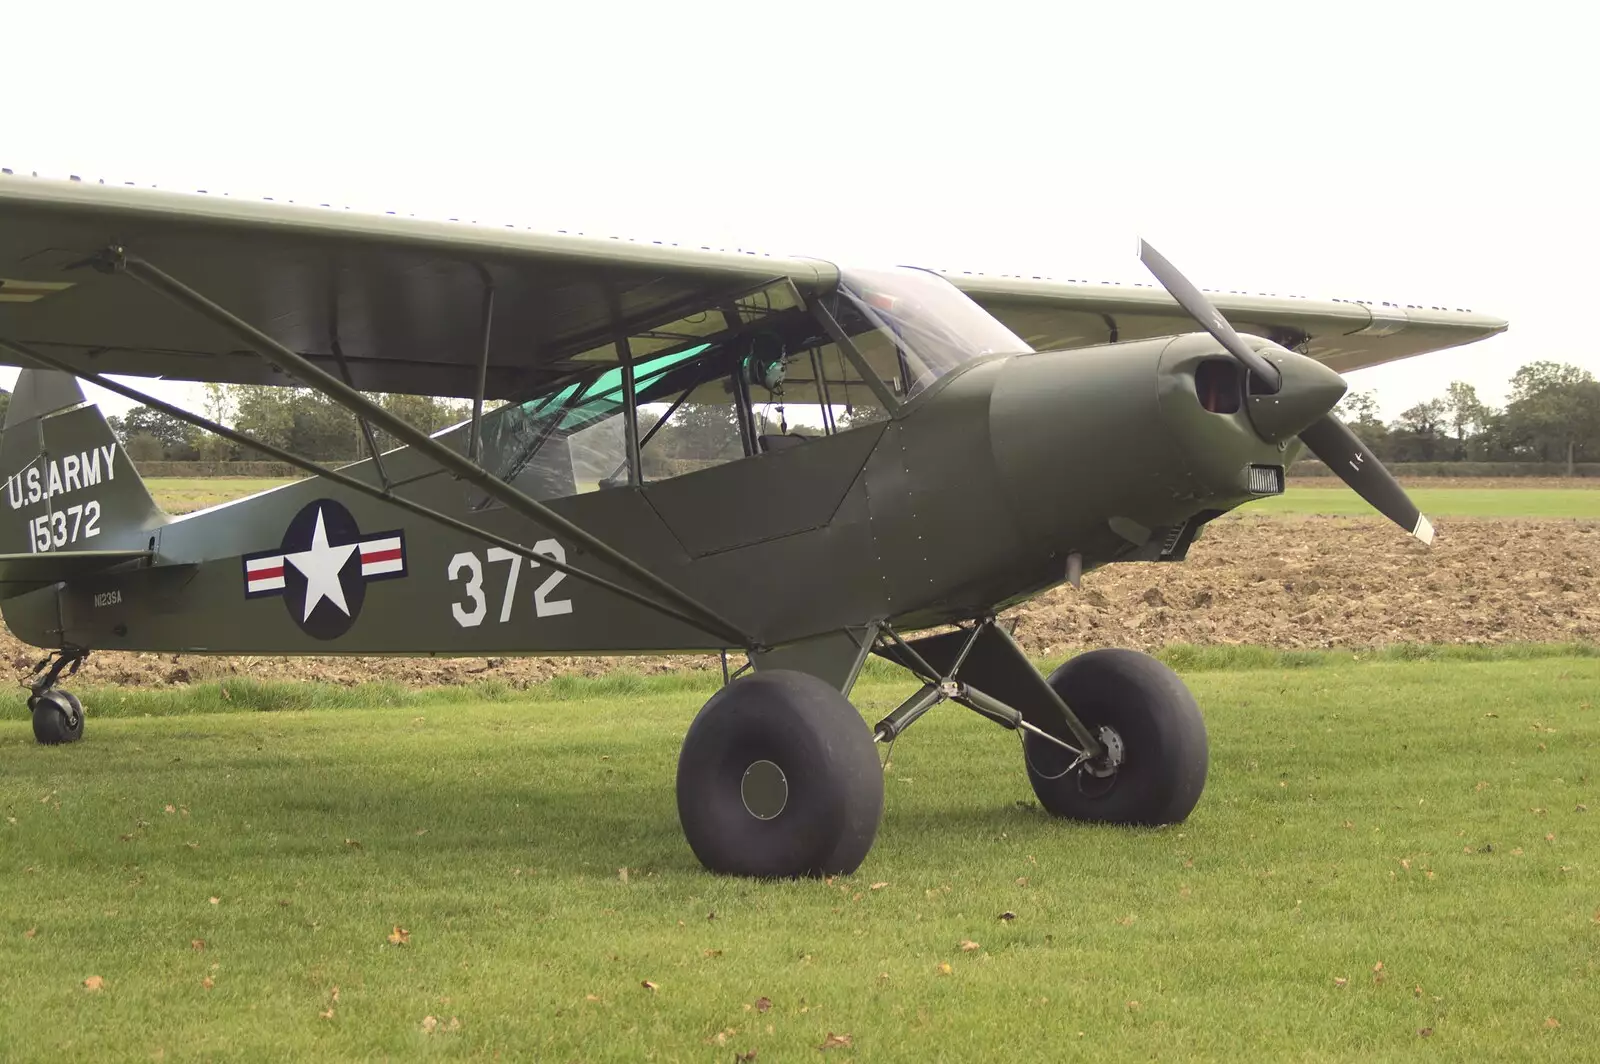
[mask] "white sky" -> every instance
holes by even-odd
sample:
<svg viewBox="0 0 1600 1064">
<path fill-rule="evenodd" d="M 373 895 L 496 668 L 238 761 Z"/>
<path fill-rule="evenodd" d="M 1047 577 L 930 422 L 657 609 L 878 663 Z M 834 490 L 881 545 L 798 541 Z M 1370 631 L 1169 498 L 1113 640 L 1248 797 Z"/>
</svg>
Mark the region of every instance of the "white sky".
<svg viewBox="0 0 1600 1064">
<path fill-rule="evenodd" d="M 1143 234 L 1202 286 L 1468 307 L 1511 319 L 1511 332 L 1483 343 L 1349 375 L 1352 389 L 1376 388 L 1388 417 L 1464 378 L 1497 403 L 1514 368 L 1541 357 L 1600 369 L 1600 350 L 1585 328 L 1600 282 L 1600 78 L 1592 54 L 1600 16 L 1579 3 L 1073 3 L 830 3 L 450 4 L 81 2 L 8 7 L 0 164 L 14 169 L 493 221 L 887 263 L 1125 281 L 1146 281 L 1133 250 Z M 177 399 L 179 385 L 151 389 Z"/>
</svg>

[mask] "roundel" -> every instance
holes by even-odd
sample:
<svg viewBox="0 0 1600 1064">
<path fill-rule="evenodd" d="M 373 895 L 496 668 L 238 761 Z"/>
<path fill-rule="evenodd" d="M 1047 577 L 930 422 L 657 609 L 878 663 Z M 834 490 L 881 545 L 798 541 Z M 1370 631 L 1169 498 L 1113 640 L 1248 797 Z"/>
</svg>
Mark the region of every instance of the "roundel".
<svg viewBox="0 0 1600 1064">
<path fill-rule="evenodd" d="M 368 582 L 407 576 L 403 530 L 363 534 L 349 510 L 336 500 L 320 499 L 306 505 L 289 521 L 278 549 L 243 556 L 245 598 L 282 597 L 292 620 L 305 632 L 317 639 L 330 640 L 343 635 L 355 623 L 363 604 Z"/>
</svg>

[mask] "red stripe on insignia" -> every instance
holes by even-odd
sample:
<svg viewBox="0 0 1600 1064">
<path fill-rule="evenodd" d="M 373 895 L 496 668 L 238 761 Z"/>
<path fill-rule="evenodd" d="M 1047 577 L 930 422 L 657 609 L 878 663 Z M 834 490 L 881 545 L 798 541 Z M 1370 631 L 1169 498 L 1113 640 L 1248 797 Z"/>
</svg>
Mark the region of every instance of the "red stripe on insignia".
<svg viewBox="0 0 1600 1064">
<path fill-rule="evenodd" d="M 403 559 L 403 549 L 398 548 L 387 550 L 370 552 L 362 551 L 362 563 L 366 564 Z"/>
<path fill-rule="evenodd" d="M 251 570 L 249 574 L 249 580 L 255 581 L 281 577 L 285 571 L 281 563 L 278 567 L 268 569 L 264 568 Z"/>
</svg>

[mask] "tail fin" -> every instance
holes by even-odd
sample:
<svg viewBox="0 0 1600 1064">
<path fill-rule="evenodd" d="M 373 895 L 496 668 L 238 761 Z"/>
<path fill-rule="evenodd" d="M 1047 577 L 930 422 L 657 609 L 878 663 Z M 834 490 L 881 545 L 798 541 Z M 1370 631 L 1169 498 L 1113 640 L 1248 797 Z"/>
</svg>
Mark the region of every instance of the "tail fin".
<svg viewBox="0 0 1600 1064">
<path fill-rule="evenodd" d="M 145 534 L 166 521 L 98 407 L 87 402 L 77 380 L 64 372 L 29 368 L 20 372 L 0 434 L 0 474 L 5 477 L 0 499 L 0 555 L 143 548 Z"/>
</svg>

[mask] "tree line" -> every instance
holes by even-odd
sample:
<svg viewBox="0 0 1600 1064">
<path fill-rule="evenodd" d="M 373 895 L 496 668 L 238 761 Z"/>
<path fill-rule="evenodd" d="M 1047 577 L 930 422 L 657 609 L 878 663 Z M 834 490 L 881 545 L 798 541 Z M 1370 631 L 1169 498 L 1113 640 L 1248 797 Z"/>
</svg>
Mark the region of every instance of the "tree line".
<svg viewBox="0 0 1600 1064">
<path fill-rule="evenodd" d="M 1600 461 L 1600 381 L 1580 366 L 1540 360 L 1520 367 L 1512 377 L 1509 400 L 1502 409 L 1481 402 L 1472 384 L 1453 380 L 1441 396 L 1415 405 L 1387 423 L 1379 417 L 1376 395 L 1371 391 L 1349 393 L 1335 411 L 1384 462 L 1477 462 L 1522 461 L 1566 464 L 1569 474 L 1575 463 Z"/>
<path fill-rule="evenodd" d="M 1480 402 L 1473 384 L 1451 381 L 1442 396 L 1417 404 L 1387 423 L 1381 417 L 1375 391 L 1348 393 L 1336 411 L 1384 462 L 1522 461 L 1567 464 L 1600 461 L 1600 380 L 1580 366 L 1540 360 L 1520 367 L 1511 378 L 1510 397 L 1503 409 Z M 300 455 L 326 463 L 364 458 L 365 442 L 355 417 L 317 392 L 306 389 L 212 383 L 205 385 L 204 415 Z M 141 405 L 108 422 L 135 461 L 234 461 L 257 456 L 171 416 Z M 465 401 L 384 393 L 373 397 L 385 408 L 423 431 L 436 432 L 469 416 Z M 684 428 L 699 427 L 725 438 L 725 425 L 690 426 L 695 417 L 683 416 Z M 379 431 L 379 448 L 390 449 L 398 443 Z M 9 402 L 9 394 L 0 390 L 0 418 Z"/>
<path fill-rule="evenodd" d="M 204 387 L 203 416 L 303 457 L 322 462 L 342 462 L 367 457 L 366 443 L 358 421 L 350 412 L 314 390 L 276 386 L 207 383 Z M 121 416 L 106 419 L 134 461 L 229 461 L 260 458 L 257 454 L 150 407 L 138 406 Z M 401 394 L 378 394 L 369 396 L 389 412 L 430 434 L 467 418 L 471 407 L 463 401 Z M 379 450 L 393 449 L 399 443 L 385 432 L 374 429 Z"/>
</svg>

